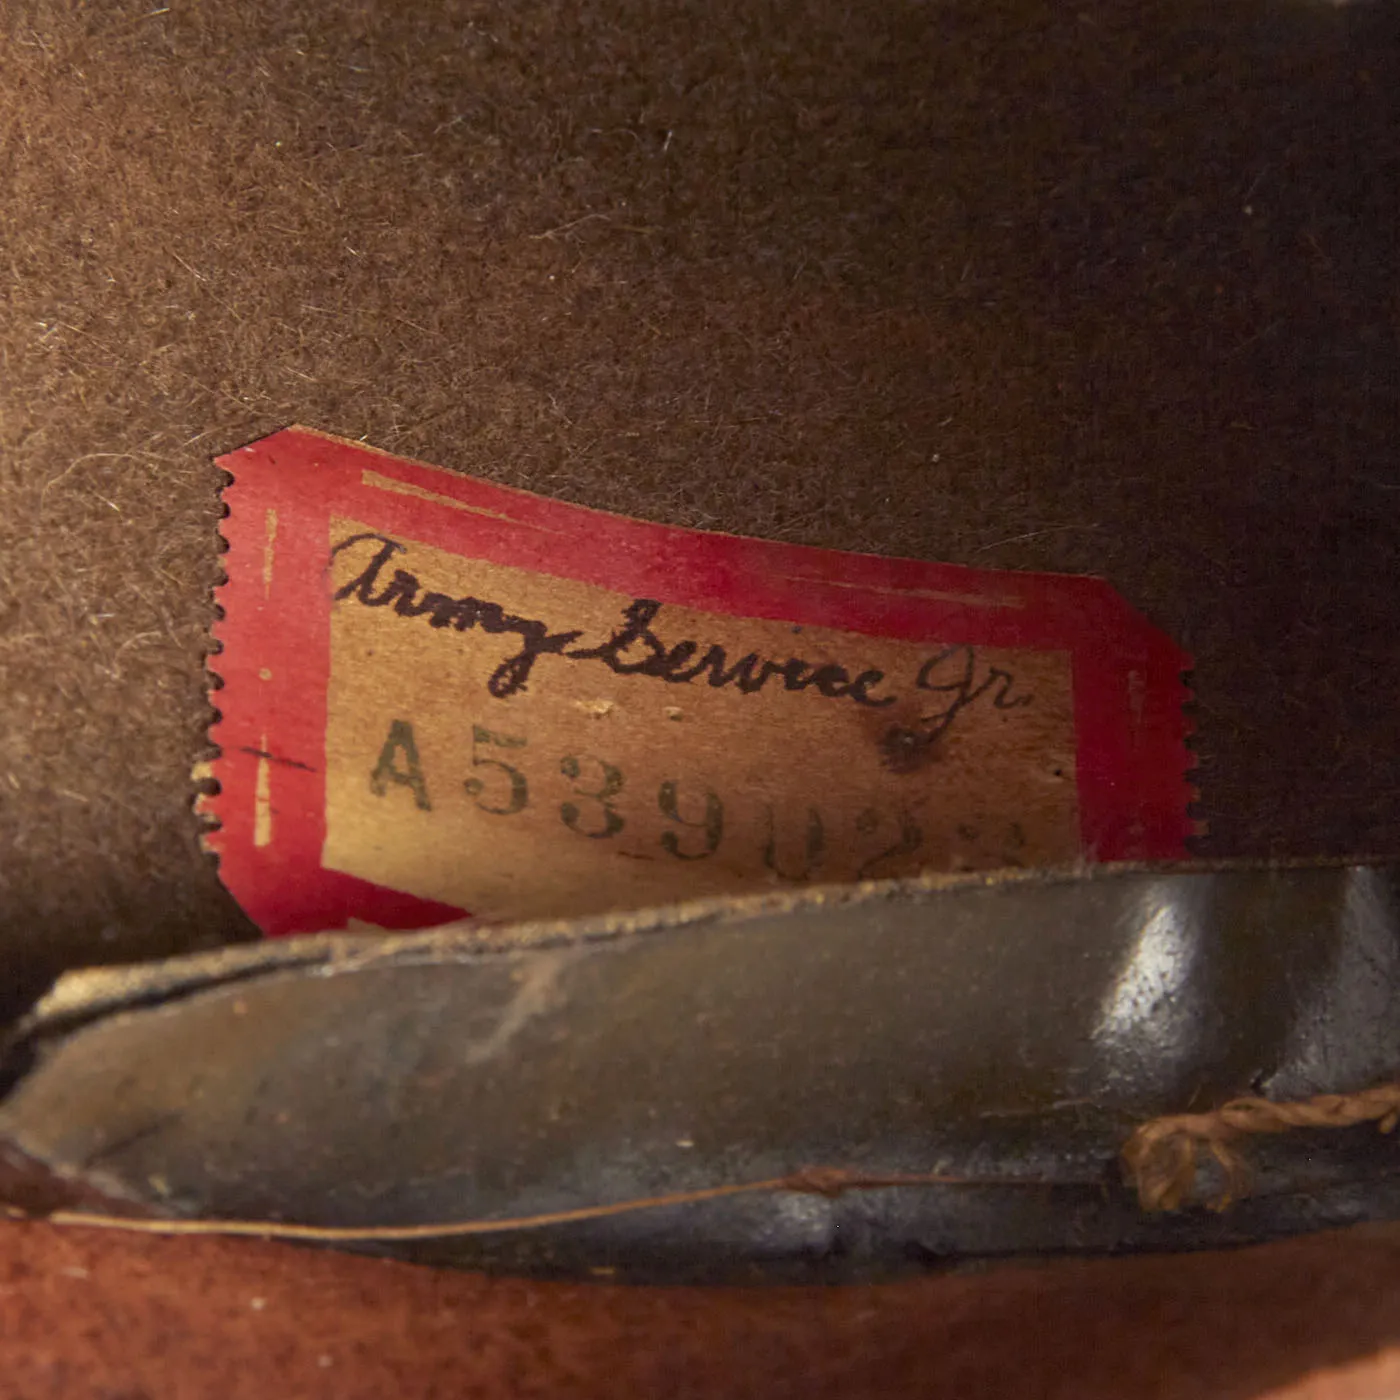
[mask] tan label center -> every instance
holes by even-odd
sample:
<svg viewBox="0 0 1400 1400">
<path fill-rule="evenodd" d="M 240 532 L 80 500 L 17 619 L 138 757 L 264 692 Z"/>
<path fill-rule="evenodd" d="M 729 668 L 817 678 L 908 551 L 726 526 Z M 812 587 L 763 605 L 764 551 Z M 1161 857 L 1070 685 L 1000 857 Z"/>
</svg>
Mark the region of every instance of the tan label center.
<svg viewBox="0 0 1400 1400">
<path fill-rule="evenodd" d="M 1079 853 L 1070 667 L 1066 653 L 941 646 L 699 611 L 467 558 L 335 520 L 324 866 L 494 919 L 569 916 L 728 892 L 1074 859 Z"/>
</svg>

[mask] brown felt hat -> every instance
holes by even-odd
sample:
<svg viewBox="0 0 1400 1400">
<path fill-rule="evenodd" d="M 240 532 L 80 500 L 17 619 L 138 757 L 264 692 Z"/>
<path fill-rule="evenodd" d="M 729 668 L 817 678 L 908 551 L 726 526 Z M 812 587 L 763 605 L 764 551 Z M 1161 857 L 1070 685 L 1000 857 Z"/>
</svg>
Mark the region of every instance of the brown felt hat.
<svg viewBox="0 0 1400 1400">
<path fill-rule="evenodd" d="M 751 3 L 323 0 L 9 0 L 0 10 L 0 915 L 9 1002 L 27 1001 L 60 967 L 197 950 L 253 933 L 199 849 L 189 774 L 211 719 L 204 664 L 218 565 L 218 455 L 296 420 L 513 486 L 672 523 L 947 562 L 1100 574 L 1195 657 L 1202 855 L 1394 854 L 1400 847 L 1400 709 L 1395 705 L 1400 347 L 1395 251 L 1400 215 L 1400 14 L 1394 5 L 1262 0 L 1033 5 L 1024 0 Z M 22 1396 L 534 1394 L 1365 1397 L 1400 1394 L 1400 1247 L 1390 1226 L 1222 1254 L 1080 1263 L 850 1290 L 699 1294 L 497 1281 L 253 1242 L 137 1240 L 14 1224 L 0 1231 L 0 1388 Z"/>
</svg>

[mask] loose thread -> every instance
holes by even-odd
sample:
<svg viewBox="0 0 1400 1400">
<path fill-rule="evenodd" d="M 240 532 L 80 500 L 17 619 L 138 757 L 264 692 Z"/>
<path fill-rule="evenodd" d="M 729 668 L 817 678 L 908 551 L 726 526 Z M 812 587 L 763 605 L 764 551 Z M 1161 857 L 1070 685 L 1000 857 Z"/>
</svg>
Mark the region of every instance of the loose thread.
<svg viewBox="0 0 1400 1400">
<path fill-rule="evenodd" d="M 954 1185 L 1043 1186 L 1050 1183 L 1031 1178 L 983 1178 L 939 1174 L 867 1175 L 840 1168 L 811 1168 L 786 1176 L 525 1216 L 396 1226 L 316 1226 L 292 1223 L 235 1219 L 168 1219 L 118 1216 L 78 1211 L 55 1211 L 41 1218 L 48 1223 L 161 1235 L 215 1235 L 326 1243 L 381 1242 L 386 1243 L 466 1237 L 527 1230 L 598 1220 L 641 1211 L 694 1204 L 747 1194 L 781 1191 L 836 1196 L 850 1190 L 869 1190 L 902 1186 Z"/>
<path fill-rule="evenodd" d="M 840 1168 L 812 1168 L 784 1176 L 524 1216 L 392 1226 L 324 1226 L 240 1219 L 170 1219 L 131 1217 L 78 1211 L 56 1211 L 42 1218 L 50 1223 L 167 1236 L 237 1236 L 324 1243 L 388 1243 L 478 1236 L 600 1220 L 637 1212 L 689 1205 L 755 1193 L 797 1192 L 836 1197 L 847 1191 L 910 1186 L 994 1186 L 1043 1187 L 1057 1183 L 1030 1177 L 972 1177 L 934 1173 L 871 1175 Z M 1238 1145 L 1243 1138 L 1302 1129 L 1342 1128 L 1375 1121 L 1382 1133 L 1391 1133 L 1400 1121 L 1400 1082 L 1346 1094 L 1323 1094 L 1302 1101 L 1276 1102 L 1256 1097 L 1238 1098 L 1209 1113 L 1166 1115 L 1141 1124 L 1128 1139 L 1120 1156 L 1143 1211 L 1175 1211 L 1191 1197 L 1203 1149 L 1214 1158 L 1224 1177 L 1224 1190 L 1208 1203 L 1219 1211 L 1249 1192 L 1252 1173 Z"/>
<path fill-rule="evenodd" d="M 1252 1172 L 1239 1144 L 1252 1136 L 1283 1133 L 1296 1129 L 1336 1129 L 1375 1121 L 1383 1134 L 1392 1132 L 1400 1120 L 1400 1083 L 1389 1083 L 1350 1094 L 1325 1094 L 1298 1101 L 1276 1102 L 1257 1097 L 1236 1098 L 1210 1113 L 1166 1115 L 1140 1125 L 1127 1140 L 1121 1155 L 1127 1178 L 1135 1187 L 1143 1210 L 1151 1212 L 1176 1210 L 1190 1199 L 1196 1183 L 1202 1151 L 1207 1151 L 1221 1169 L 1224 1188 L 1206 1204 L 1219 1212 L 1251 1190 Z"/>
</svg>

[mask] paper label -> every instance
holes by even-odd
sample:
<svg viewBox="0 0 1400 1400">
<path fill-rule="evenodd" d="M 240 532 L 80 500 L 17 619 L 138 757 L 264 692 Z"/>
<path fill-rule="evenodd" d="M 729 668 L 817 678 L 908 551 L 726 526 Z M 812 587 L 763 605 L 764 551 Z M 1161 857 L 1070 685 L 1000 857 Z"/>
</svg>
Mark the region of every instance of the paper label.
<svg viewBox="0 0 1400 1400">
<path fill-rule="evenodd" d="M 643 524 L 495 488 L 301 430 L 288 430 L 229 457 L 229 583 L 222 589 L 219 794 L 203 804 L 222 824 L 209 838 L 227 884 L 268 932 L 367 924 L 406 928 L 468 912 L 489 919 L 564 917 L 711 895 L 949 871 L 1181 854 L 1187 829 L 1181 655 L 1096 580 L 993 573 L 797 548 Z"/>
</svg>

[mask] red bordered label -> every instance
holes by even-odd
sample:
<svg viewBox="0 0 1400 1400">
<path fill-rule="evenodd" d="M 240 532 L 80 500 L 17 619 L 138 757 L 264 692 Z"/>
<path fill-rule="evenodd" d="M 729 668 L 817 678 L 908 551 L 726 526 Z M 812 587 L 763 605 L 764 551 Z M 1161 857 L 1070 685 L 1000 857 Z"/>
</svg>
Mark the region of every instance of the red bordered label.
<svg viewBox="0 0 1400 1400">
<path fill-rule="evenodd" d="M 1183 653 L 1098 579 L 987 571 L 811 549 L 643 523 L 494 486 L 295 427 L 227 455 L 227 582 L 219 589 L 216 794 L 201 799 L 224 883 L 268 934 L 356 927 L 415 928 L 470 914 L 494 920 L 570 916 L 710 895 L 954 870 L 1181 857 L 1189 831 Z"/>
</svg>

